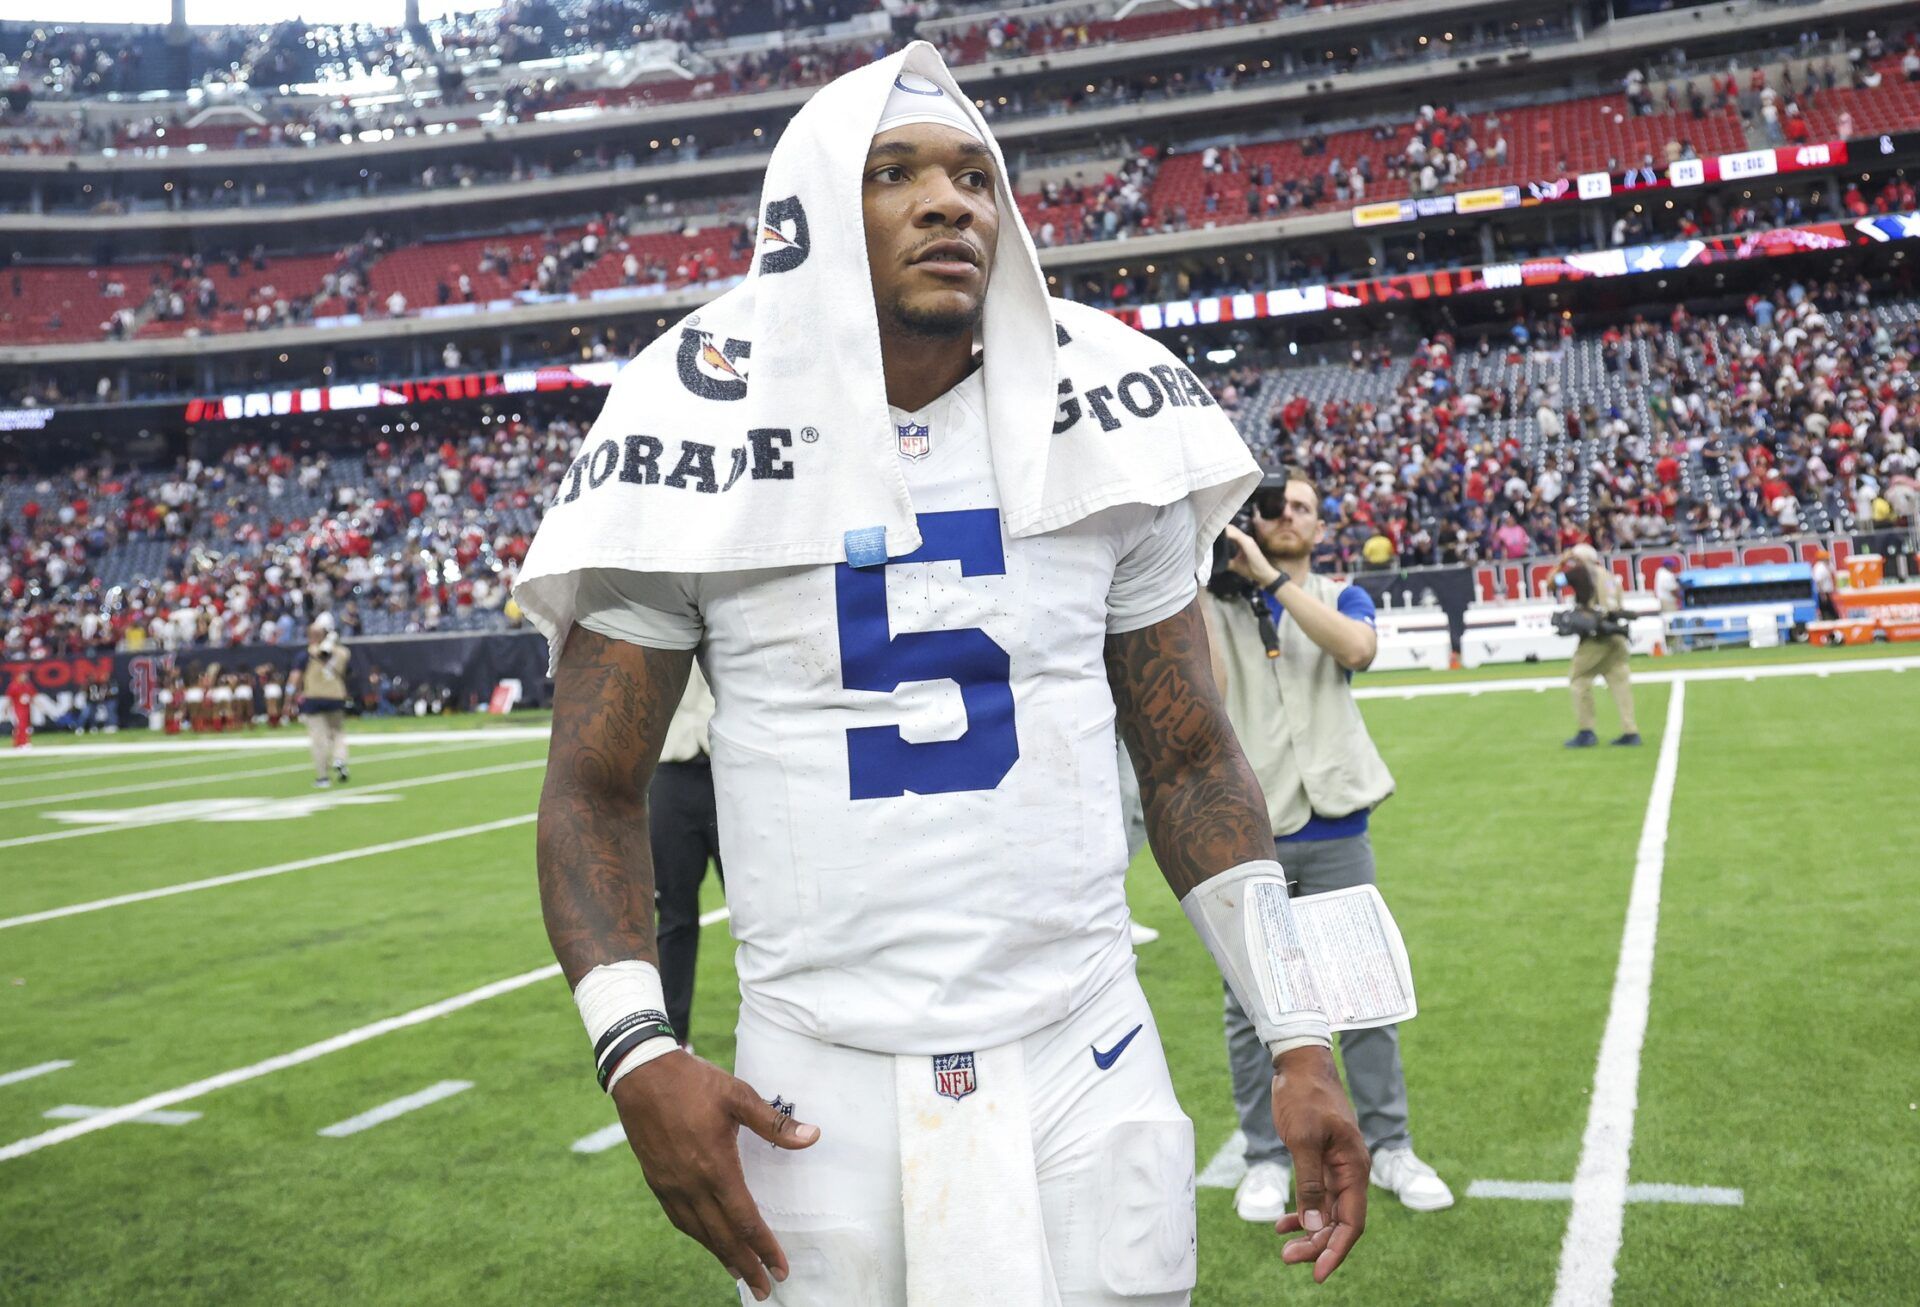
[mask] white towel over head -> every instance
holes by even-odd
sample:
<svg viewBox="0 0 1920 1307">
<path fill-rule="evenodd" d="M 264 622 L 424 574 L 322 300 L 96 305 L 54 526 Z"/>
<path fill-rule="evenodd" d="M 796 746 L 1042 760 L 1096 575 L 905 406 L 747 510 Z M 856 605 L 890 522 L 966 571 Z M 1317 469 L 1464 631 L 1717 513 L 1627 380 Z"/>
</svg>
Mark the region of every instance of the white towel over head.
<svg viewBox="0 0 1920 1307">
<path fill-rule="evenodd" d="M 1164 347 L 1099 309 L 1052 298 L 990 130 L 930 44 L 918 42 L 821 87 L 795 116 L 773 151 L 765 180 L 754 263 L 745 281 L 667 331 L 624 367 L 547 510 L 513 594 L 551 642 L 555 661 L 574 616 L 575 573 L 598 568 L 651 572 L 714 572 L 804 564 L 871 564 L 914 551 L 921 543 L 887 404 L 878 317 L 867 259 L 862 197 L 867 149 L 882 120 L 965 124 L 993 154 L 1000 225 L 980 327 L 991 457 L 1005 530 L 1016 539 L 1052 531 L 1119 504 L 1162 505 L 1190 497 L 1197 526 L 1195 570 L 1205 567 L 1208 544 L 1258 480 L 1258 468 L 1229 420 L 1190 371 Z"/>
</svg>

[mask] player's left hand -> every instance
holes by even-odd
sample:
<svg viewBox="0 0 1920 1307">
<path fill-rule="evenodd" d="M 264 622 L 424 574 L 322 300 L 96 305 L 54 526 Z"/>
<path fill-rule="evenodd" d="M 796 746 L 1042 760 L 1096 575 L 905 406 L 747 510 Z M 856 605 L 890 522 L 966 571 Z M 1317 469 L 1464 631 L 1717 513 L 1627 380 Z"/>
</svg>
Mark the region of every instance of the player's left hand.
<svg viewBox="0 0 1920 1307">
<path fill-rule="evenodd" d="M 1315 1282 L 1324 1282 L 1340 1265 L 1364 1231 L 1371 1159 L 1329 1049 L 1307 1046 L 1283 1054 L 1277 1064 L 1272 1096 L 1275 1127 L 1291 1154 L 1295 1168 L 1296 1210 L 1283 1216 L 1276 1226 L 1278 1234 L 1302 1233 L 1306 1237 L 1287 1241 L 1281 1255 L 1288 1265 L 1312 1262 Z"/>
</svg>

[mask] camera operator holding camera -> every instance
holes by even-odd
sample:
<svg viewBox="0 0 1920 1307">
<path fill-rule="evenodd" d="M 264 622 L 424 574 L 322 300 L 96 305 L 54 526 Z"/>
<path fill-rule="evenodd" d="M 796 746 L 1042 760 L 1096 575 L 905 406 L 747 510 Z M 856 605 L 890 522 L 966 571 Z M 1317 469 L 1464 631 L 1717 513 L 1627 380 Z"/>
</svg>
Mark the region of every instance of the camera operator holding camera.
<svg viewBox="0 0 1920 1307">
<path fill-rule="evenodd" d="M 315 788 L 326 788 L 332 783 L 328 775 L 329 763 L 340 784 L 348 782 L 347 742 L 343 719 L 348 697 L 346 678 L 351 653 L 328 623 L 317 619 L 308 629 L 308 647 L 294 662 L 300 710 L 308 731 L 311 754 L 316 773 Z"/>
<path fill-rule="evenodd" d="M 1302 474 L 1266 477 L 1251 499 L 1245 530 L 1229 525 L 1215 548 L 1215 566 L 1203 607 L 1215 653 L 1215 672 L 1231 722 L 1265 795 L 1277 853 L 1295 895 L 1304 896 L 1375 882 L 1375 866 L 1368 831 L 1369 812 L 1393 792 L 1394 782 L 1368 734 L 1349 687 L 1352 673 L 1370 666 L 1377 651 L 1374 602 L 1364 589 L 1310 573 L 1311 552 L 1326 534 L 1317 489 Z M 1412 1151 L 1397 1026 L 1340 1032 L 1340 1053 L 1358 1120 L 1372 1158 L 1372 1180 L 1415 1211 L 1439 1210 L 1454 1202 L 1448 1186 Z M 1272 1222 L 1285 1213 L 1292 1180 L 1290 1158 L 1274 1129 L 1270 1105 L 1273 1064 L 1231 991 L 1225 998 L 1225 1020 L 1236 1107 L 1245 1136 L 1248 1173 L 1235 1194 L 1236 1211 L 1248 1221 Z"/>
<path fill-rule="evenodd" d="M 1617 582 L 1592 545 L 1580 544 L 1569 549 L 1559 558 L 1559 566 L 1574 597 L 1574 608 L 1554 614 L 1554 627 L 1562 634 L 1574 634 L 1580 639 L 1570 668 L 1570 683 L 1578 733 L 1564 743 L 1567 748 L 1585 748 L 1597 745 L 1593 684 L 1596 676 L 1604 677 L 1620 717 L 1622 734 L 1610 743 L 1617 746 L 1639 746 L 1642 742 L 1636 723 L 1629 674 L 1629 645 L 1626 619 Z"/>
</svg>

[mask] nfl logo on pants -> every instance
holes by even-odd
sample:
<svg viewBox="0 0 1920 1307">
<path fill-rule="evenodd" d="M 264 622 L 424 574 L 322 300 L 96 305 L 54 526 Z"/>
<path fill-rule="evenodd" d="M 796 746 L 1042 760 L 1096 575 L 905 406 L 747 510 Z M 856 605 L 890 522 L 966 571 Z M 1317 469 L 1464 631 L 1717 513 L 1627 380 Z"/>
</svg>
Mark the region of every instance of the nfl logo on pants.
<svg viewBox="0 0 1920 1307">
<path fill-rule="evenodd" d="M 933 1069 L 936 1091 L 941 1095 L 957 1101 L 977 1090 L 973 1052 L 933 1056 Z"/>
</svg>

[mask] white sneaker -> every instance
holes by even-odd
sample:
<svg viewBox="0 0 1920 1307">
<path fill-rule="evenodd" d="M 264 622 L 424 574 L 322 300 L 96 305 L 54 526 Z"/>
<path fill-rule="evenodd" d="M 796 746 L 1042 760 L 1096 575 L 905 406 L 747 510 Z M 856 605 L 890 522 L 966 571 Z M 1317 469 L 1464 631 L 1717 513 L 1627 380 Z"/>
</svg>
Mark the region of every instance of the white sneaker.
<svg viewBox="0 0 1920 1307">
<path fill-rule="evenodd" d="M 1253 1165 L 1235 1190 L 1235 1210 L 1242 1220 L 1261 1223 L 1277 1222 L 1287 1211 L 1292 1182 L 1291 1166 L 1277 1161 L 1267 1161 Z"/>
<path fill-rule="evenodd" d="M 1410 1147 L 1376 1150 L 1372 1155 L 1372 1183 L 1395 1194 L 1404 1206 L 1414 1211 L 1436 1211 L 1451 1207 L 1455 1200 L 1452 1192 L 1431 1167 L 1416 1156 Z"/>
</svg>

